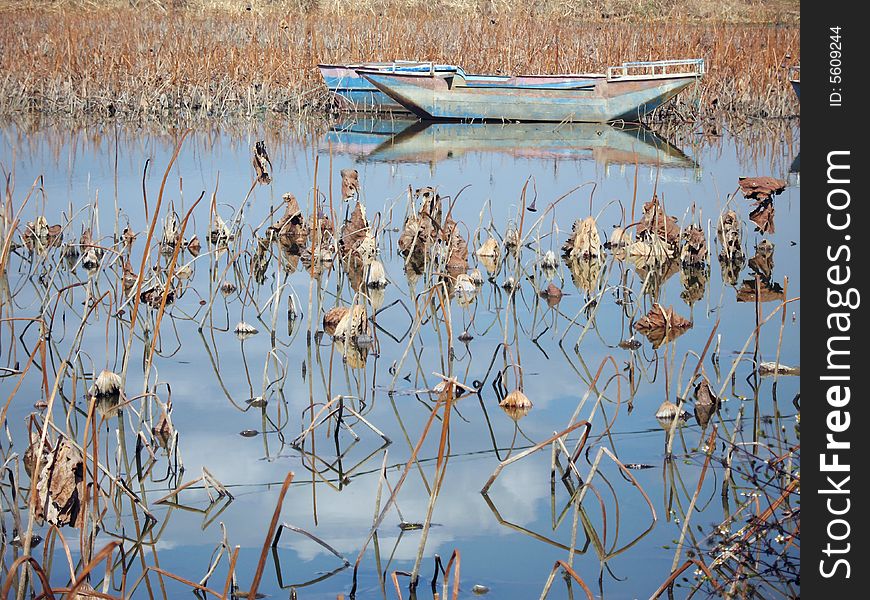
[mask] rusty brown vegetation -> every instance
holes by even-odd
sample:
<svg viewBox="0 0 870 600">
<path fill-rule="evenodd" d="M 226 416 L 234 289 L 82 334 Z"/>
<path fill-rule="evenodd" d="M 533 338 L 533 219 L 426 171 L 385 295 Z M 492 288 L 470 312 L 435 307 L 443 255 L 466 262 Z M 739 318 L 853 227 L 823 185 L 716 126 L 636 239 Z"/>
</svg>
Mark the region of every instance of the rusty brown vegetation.
<svg viewBox="0 0 870 600">
<path fill-rule="evenodd" d="M 229 4 L 188 2 L 170 6 L 106 2 L 95 9 L 77 2 L 12 4 L 3 7 L 5 25 L 0 30 L 0 67 L 6 76 L 0 82 L 0 114 L 35 113 L 102 117 L 195 119 L 236 115 L 324 113 L 329 107 L 329 97 L 316 69 L 318 62 L 411 59 L 451 62 L 475 72 L 538 73 L 598 71 L 625 61 L 704 57 L 710 68 L 701 85 L 682 95 L 676 107 L 680 119 L 738 114 L 742 118 L 794 116 L 800 108 L 788 84 L 784 65 L 796 63 L 800 55 L 799 20 L 796 3 L 733 0 L 722 3 L 626 2 L 522 3 L 518 5 L 443 3 L 434 4 L 315 2 Z"/>
</svg>

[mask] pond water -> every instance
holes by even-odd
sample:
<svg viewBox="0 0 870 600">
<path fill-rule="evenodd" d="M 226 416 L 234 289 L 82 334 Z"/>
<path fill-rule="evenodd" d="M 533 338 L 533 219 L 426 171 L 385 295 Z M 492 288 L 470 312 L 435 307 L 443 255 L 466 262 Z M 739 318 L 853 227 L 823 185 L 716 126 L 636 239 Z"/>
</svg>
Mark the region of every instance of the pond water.
<svg viewBox="0 0 870 600">
<path fill-rule="evenodd" d="M 162 318 L 147 384 L 144 376 L 158 311 L 142 303 L 134 331 L 121 410 L 97 413 L 101 521 L 89 546 L 95 551 L 124 535 L 125 562 L 104 585 L 104 565 L 95 570 L 90 583 L 112 595 L 185 597 L 191 588 L 152 569 L 140 583 L 144 563 L 199 583 L 220 551 L 222 558 L 205 585 L 222 593 L 231 554 L 219 549 L 224 533 L 231 549 L 239 545 L 235 581 L 242 592 L 250 587 L 286 474 L 294 472 L 279 520 L 307 533 L 284 529 L 275 550 L 268 551 L 259 592 L 275 597 L 332 598 L 354 591 L 357 598 L 396 598 L 393 573 L 405 598 L 409 577 L 421 552 L 419 597 L 430 597 L 436 554 L 446 564 L 455 549 L 461 561 L 459 598 L 476 597 L 484 585 L 492 598 L 538 598 L 557 560 L 568 561 L 597 598 L 648 598 L 685 560 L 699 554 L 723 582 L 731 575 L 759 598 L 799 595 L 797 547 L 787 539 L 795 496 L 774 507 L 776 526 L 752 534 L 755 562 L 721 559 L 722 546 L 781 495 L 785 475 L 769 473 L 770 459 L 786 455 L 796 470 L 798 376 L 758 376 L 756 360 L 799 366 L 800 302 L 780 303 L 800 295 L 799 125 L 767 123 L 751 131 L 705 136 L 689 129 L 672 135 L 605 126 L 423 125 L 404 121 L 359 119 L 332 124 L 252 124 L 190 131 L 169 171 L 146 271 L 171 260 L 156 249 L 170 208 L 182 218 L 202 194 L 183 235 L 203 242 L 198 256 L 182 251 L 177 263 L 192 268 Z M 19 233 L 39 215 L 64 227 L 64 243 L 76 244 L 87 225 L 106 252 L 92 275 L 54 248 L 42 254 L 19 247 L 10 255 L 0 331 L 0 398 L 11 398 L 0 453 L 24 490 L 31 481 L 10 457 L 26 452 L 30 414 L 46 420 L 44 404 L 62 370 L 50 421 L 81 446 L 87 436 L 88 391 L 100 370 L 122 372 L 133 307 L 121 290 L 122 229 L 138 232 L 129 258 L 138 273 L 161 182 L 182 132 L 170 128 L 8 124 L 0 128 L 0 165 L 15 177 L 10 210 L 17 212 L 40 176 L 20 214 Z M 315 193 L 340 224 L 356 202 L 341 200 L 341 169 L 355 169 L 389 284 L 365 303 L 376 343 L 358 369 L 321 330 L 325 311 L 354 301 L 354 292 L 339 259 L 318 278 L 312 278 L 304 263 L 272 244 L 265 273 L 252 278 L 258 237 L 283 213 L 283 193 L 294 193 L 305 216 L 312 215 Z M 594 215 L 604 243 L 614 227 L 641 221 L 642 208 L 654 195 L 681 226 L 699 224 L 711 248 L 708 274 L 667 266 L 664 277 L 604 250 L 595 276 L 573 274 L 563 259 L 549 275 L 538 266 L 545 251 L 559 252 L 576 220 Z M 471 302 L 438 297 L 437 274 L 408 278 L 398 244 L 412 189 L 435 186 L 469 244 L 468 266 L 480 269 L 484 281 Z M 701 353 L 701 371 L 724 402 L 704 428 L 694 416 L 676 428 L 668 461 L 668 432 L 655 416 L 660 404 L 690 392 Z M 754 202 L 737 193 L 739 176 L 768 176 L 789 181 L 775 201 L 775 230 L 762 234 L 748 218 Z M 773 242 L 775 261 L 749 261 L 723 278 L 715 232 L 720 214 L 729 207 L 740 216 L 746 258 L 758 258 Z M 592 424 L 572 468 L 562 452 L 552 479 L 553 444 L 505 466 L 485 495 L 480 492 L 500 464 L 584 419 Z M 691 329 L 658 347 L 632 327 L 657 302 L 692 322 Z M 489 271 L 474 251 L 491 235 L 500 243 L 509 228 L 521 228 L 528 244 Z M 3 476 L 4 572 L 21 551 L 8 542 L 28 513 Z M 449 374 L 478 393 L 465 393 L 453 404 L 445 439 L 437 374 Z M 713 590 L 694 564 L 677 578 L 676 598 Z M 755 270 L 761 286 L 787 283 L 787 293 L 760 305 L 764 323 L 756 340 Z M 517 421 L 499 407 L 500 397 L 520 386 L 534 407 Z M 45 359 L 24 372 L 40 330 L 23 320 L 42 316 L 51 329 Z M 343 396 L 342 429 L 334 416 L 294 444 L 326 401 Z M 254 184 L 253 147 L 263 139 L 271 160 L 271 184 Z M 215 250 L 208 241 L 212 209 L 233 229 L 227 249 Z M 168 402 L 177 443 L 162 447 L 151 432 Z M 65 552 L 56 542 L 50 580 L 60 588 L 70 583 Z M 559 575 L 548 597 L 583 597 L 582 588 Z M 64 528 L 74 564 L 82 557 L 79 530 Z M 557 304 L 537 295 L 551 281 L 565 293 Z M 157 521 L 137 547 L 146 508 Z M 242 340 L 233 330 L 243 320 L 260 332 Z M 436 419 L 412 462 L 413 451 L 436 407 Z M 573 454 L 584 427 L 562 439 Z M 387 507 L 375 536 L 368 542 L 375 516 Z M 512 275 L 520 287 L 512 294 L 501 286 Z M 576 501 L 581 479 L 589 482 L 581 504 Z M 49 539 L 48 525 L 36 523 L 35 534 Z M 440 483 L 429 523 L 430 492 Z M 633 468 L 623 471 L 601 448 Z M 159 503 L 179 485 L 195 484 Z M 438 460 L 442 438 L 448 458 Z"/>
</svg>

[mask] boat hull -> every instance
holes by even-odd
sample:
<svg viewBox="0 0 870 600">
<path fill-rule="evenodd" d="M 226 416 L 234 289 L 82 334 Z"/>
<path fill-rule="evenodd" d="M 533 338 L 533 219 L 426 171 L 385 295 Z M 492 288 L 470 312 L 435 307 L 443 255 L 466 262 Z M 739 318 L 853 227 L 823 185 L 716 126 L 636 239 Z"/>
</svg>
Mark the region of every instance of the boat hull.
<svg viewBox="0 0 870 600">
<path fill-rule="evenodd" d="M 791 83 L 794 90 L 798 98 L 799 101 L 800 99 L 800 81 L 798 80 L 791 80 Z"/>
<path fill-rule="evenodd" d="M 359 73 L 360 68 L 368 71 L 391 72 L 416 71 L 418 73 L 431 71 L 440 76 L 460 73 L 470 84 L 482 87 L 501 86 L 509 82 L 520 85 L 530 85 L 547 88 L 571 88 L 596 76 L 593 75 L 576 74 L 568 75 L 534 75 L 514 77 L 498 75 L 467 75 L 456 66 L 443 64 L 433 65 L 408 61 L 401 62 L 352 64 L 348 65 L 319 65 L 320 72 L 328 89 L 334 96 L 339 109 L 357 112 L 410 112 L 405 106 L 382 91 Z"/>
<path fill-rule="evenodd" d="M 695 76 L 611 79 L 602 76 L 588 81 L 586 85 L 566 89 L 524 85 L 481 86 L 468 83 L 458 77 L 404 73 L 382 73 L 361 69 L 359 73 L 380 90 L 422 118 L 440 120 L 487 121 L 601 122 L 618 121 L 637 122 L 697 80 Z"/>
</svg>

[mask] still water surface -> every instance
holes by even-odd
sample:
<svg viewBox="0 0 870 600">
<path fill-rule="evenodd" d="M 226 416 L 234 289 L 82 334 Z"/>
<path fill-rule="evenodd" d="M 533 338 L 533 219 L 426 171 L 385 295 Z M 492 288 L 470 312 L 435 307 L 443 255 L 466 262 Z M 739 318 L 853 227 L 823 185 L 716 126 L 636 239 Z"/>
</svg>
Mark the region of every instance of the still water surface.
<svg viewBox="0 0 870 600">
<path fill-rule="evenodd" d="M 669 576 L 682 524 L 704 464 L 705 431 L 693 418 L 676 431 L 673 462 L 665 462 L 666 433 L 654 416 L 662 401 L 681 394 L 715 325 L 719 324 L 703 368 L 714 390 L 725 389 L 721 419 L 731 432 L 742 403 L 741 439 L 786 448 L 797 443 L 795 406 L 799 377 L 752 378 L 754 341 L 729 380 L 732 362 L 753 334 L 757 314 L 754 302 L 736 302 L 736 288 L 723 281 L 714 240 L 716 220 L 737 188 L 738 176 L 772 175 L 791 184 L 775 201 L 775 233 L 762 236 L 747 218 L 753 204 L 738 193 L 728 204 L 741 216 L 747 257 L 763 238 L 776 245 L 772 281 L 788 284 L 788 298 L 799 297 L 799 173 L 799 127 L 775 125 L 747 140 L 726 133 L 712 140 L 684 131 L 675 142 L 653 133 L 594 126 L 421 125 L 397 121 L 360 120 L 323 128 L 250 126 L 191 131 L 168 177 L 163 211 L 170 201 L 181 216 L 204 191 L 188 229 L 204 242 L 191 279 L 165 316 L 155 365 L 159 400 L 171 402 L 183 472 L 166 474 L 173 462 L 161 450 L 151 474 L 135 486 L 158 521 L 153 536 L 161 568 L 198 582 L 205 575 L 225 525 L 230 546 L 239 545 L 238 586 L 247 590 L 286 473 L 295 472 L 280 520 L 311 533 L 353 564 L 373 524 L 382 462 L 391 486 L 397 483 L 438 397 L 428 392 L 449 369 L 467 386 L 482 380 L 481 393 L 461 398 L 450 420 L 449 461 L 423 554 L 419 594 L 428 598 L 436 553 L 446 562 L 454 548 L 461 556 L 461 597 L 471 597 L 474 584 L 487 586 L 490 598 L 538 598 L 555 561 L 568 559 L 573 517 L 569 493 L 558 477 L 551 491 L 550 446 L 505 468 L 485 497 L 480 491 L 500 461 L 565 429 L 603 360 L 611 356 L 623 376 L 619 393 L 610 361 L 591 399 L 579 413 L 594 424 L 578 468 L 585 477 L 601 445 L 627 463 L 652 467 L 631 471 L 653 507 L 608 458 L 602 460 L 595 490 L 584 499 L 585 516 L 609 555 L 604 560 L 580 523 L 574 567 L 596 594 L 608 598 L 646 598 Z M 15 208 L 39 175 L 44 189 L 25 206 L 22 223 L 44 213 L 50 224 L 71 221 L 71 241 L 93 217 L 95 236 L 109 246 L 117 227 L 147 232 L 142 173 L 152 211 L 179 132 L 104 125 L 74 131 L 59 125 L 26 128 L 11 123 L 0 129 L 0 165 L 15 176 Z M 337 265 L 314 286 L 307 270 L 272 259 L 262 285 L 246 273 L 256 243 L 250 234 L 291 191 L 310 216 L 314 185 L 341 218 L 350 207 L 340 199 L 340 169 L 357 168 L 368 216 L 380 215 L 379 253 L 389 280 L 377 319 L 378 352 L 370 354 L 363 370 L 346 367 L 326 336 L 314 335 L 324 311 L 353 297 Z M 637 351 L 617 346 L 635 333 L 614 286 L 629 285 L 640 316 L 653 304 L 634 268 L 608 255 L 596 290 L 577 289 L 564 262 L 552 281 L 567 294 L 554 309 L 536 295 L 541 279 L 536 252 L 559 251 L 575 219 L 595 215 L 604 239 L 615 225 L 629 225 L 636 188 L 635 218 L 654 191 L 681 224 L 699 223 L 713 246 L 707 291 L 689 305 L 679 270 L 663 283 L 656 300 L 694 323 L 684 335 L 657 350 L 641 335 Z M 451 302 L 453 361 L 449 361 L 445 328 L 424 322 L 405 360 L 415 300 L 427 285 L 408 283 L 396 246 L 407 205 L 407 190 L 430 185 L 457 200 L 452 211 L 470 245 L 469 263 L 489 277 L 470 307 Z M 437 422 L 360 565 L 357 598 L 396 597 L 389 574 L 413 568 L 422 533 L 399 524 L 424 522 L 436 465 L 440 426 Z M 284 530 L 276 552 L 269 554 L 260 591 L 281 598 L 297 585 L 300 598 L 334 598 L 352 587 L 353 569 L 306 535 Z M 518 223 L 524 186 L 527 204 L 535 197 L 538 212 L 525 212 L 524 229 L 544 217 L 519 262 L 539 283 L 523 277 L 513 298 L 500 287 L 516 266 L 489 274 L 474 256 L 490 225 L 501 234 Z M 728 505 L 719 497 L 725 469 L 714 460 L 692 515 L 688 546 L 711 547 L 715 528 L 753 488 L 737 480 Z M 87 378 L 104 368 L 121 371 L 125 329 L 102 310 L 86 328 L 79 358 Z M 9 284 L 15 295 L 2 317 L 33 317 L 46 293 L 36 276 L 62 264 L 58 254 L 33 268 L 23 247 L 10 263 Z M 355 435 L 319 428 L 304 453 L 290 444 L 310 424 L 309 404 L 349 395 L 348 403 L 389 439 L 389 444 L 358 420 L 348 419 Z M 522 371 L 523 389 L 535 407 L 517 423 L 500 409 L 493 375 L 506 364 L 496 346 L 507 339 Z M 121 476 L 135 480 L 117 457 L 119 438 L 132 454 L 139 416 L 126 410 L 100 424 L 103 459 Z M 25 419 L 41 395 L 39 374 L 27 375 L 7 417 L 14 446 L 2 445 L 5 455 L 26 449 Z M 200 484 L 178 496 L 185 509 L 153 503 L 178 485 L 201 476 L 205 468 L 234 495 L 212 505 Z M 226 223 L 240 217 L 239 238 L 220 256 L 207 250 L 211 198 Z M 788 304 L 779 362 L 799 366 L 800 304 Z M 80 321 L 87 288 L 101 293 L 118 287 L 107 271 L 62 303 L 70 329 Z M 252 147 L 265 138 L 273 166 L 272 183 L 253 188 Z M 2 366 L 27 359 L 19 330 L 2 333 Z M 774 361 L 779 343 L 779 315 L 761 329 L 760 360 Z M 142 339 L 134 341 L 127 383 L 128 398 L 142 391 Z M 88 280 L 86 271 L 59 269 L 49 297 L 65 284 Z M 129 504 L 107 521 L 106 530 L 132 533 Z M 86 386 L 65 381 L 66 395 L 87 411 Z M 239 320 L 253 324 L 261 332 L 242 341 L 232 332 Z M 186 586 L 164 577 L 165 592 L 173 598 L 188 595 Z M 55 332 L 57 360 L 66 355 L 73 337 Z M 227 562 L 225 556 L 208 584 L 222 591 Z M 281 285 L 275 340 L 270 337 L 275 286 Z M 290 295 L 302 313 L 294 326 L 286 317 Z M 52 579 L 67 584 L 60 548 Z M 235 281 L 237 292 L 212 294 L 222 279 Z M 85 413 L 72 411 L 69 418 L 80 439 Z M 8 398 L 18 378 L 2 378 L 0 396 Z M 777 597 L 787 586 L 777 577 L 765 597 Z M 137 270 L 146 234 L 139 233 L 133 255 Z M 213 294 L 216 302 L 200 333 L 198 325 Z M 558 576 L 550 597 L 569 597 Z M 513 390 L 516 369 L 506 368 L 504 385 Z M 239 252 L 238 267 L 223 274 L 232 253 Z M 246 400 L 263 396 L 268 405 L 248 408 Z M 55 407 L 54 423 L 66 423 L 65 409 Z M 545 206 L 584 183 L 549 212 Z M 314 325 L 309 324 L 308 294 L 312 293 Z M 463 330 L 474 336 L 467 344 L 457 340 Z M 754 276 L 745 265 L 737 283 Z M 764 303 L 765 316 L 779 304 Z M 709 358 L 716 347 L 719 369 Z M 406 596 L 407 577 L 398 577 Z"/>
</svg>

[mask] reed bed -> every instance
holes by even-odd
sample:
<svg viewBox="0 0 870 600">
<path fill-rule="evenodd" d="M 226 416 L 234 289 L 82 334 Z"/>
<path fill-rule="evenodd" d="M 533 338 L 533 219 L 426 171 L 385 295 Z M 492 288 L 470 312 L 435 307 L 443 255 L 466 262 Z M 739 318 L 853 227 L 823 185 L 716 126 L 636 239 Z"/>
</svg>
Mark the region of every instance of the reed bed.
<svg viewBox="0 0 870 600">
<path fill-rule="evenodd" d="M 745 119 L 794 117 L 800 107 L 789 86 L 784 66 L 797 62 L 800 52 L 799 21 L 787 4 L 736 3 L 743 9 L 696 18 L 688 7 L 676 17 L 676 3 L 653 2 L 648 15 L 637 9 L 616 11 L 617 2 L 582 3 L 584 10 L 567 8 L 560 14 L 547 2 L 508 8 L 499 3 L 422 6 L 399 3 L 356 5 L 299 2 L 290 4 L 254 3 L 231 9 L 222 4 L 170 10 L 158 5 L 134 8 L 111 4 L 96 10 L 61 3 L 60 8 L 19 11 L 0 28 L 0 114 L 29 113 L 145 119 L 177 118 L 195 119 L 280 113 L 292 115 L 323 114 L 333 107 L 315 66 L 320 62 L 414 59 L 456 63 L 471 71 L 497 73 L 543 73 L 598 71 L 625 61 L 702 57 L 708 61 L 709 74 L 660 116 L 673 120 L 731 117 Z"/>
</svg>

